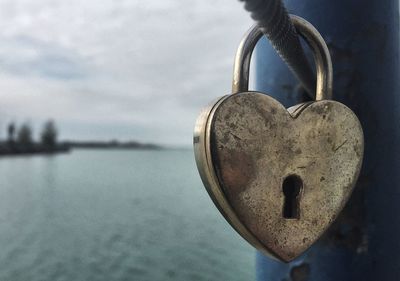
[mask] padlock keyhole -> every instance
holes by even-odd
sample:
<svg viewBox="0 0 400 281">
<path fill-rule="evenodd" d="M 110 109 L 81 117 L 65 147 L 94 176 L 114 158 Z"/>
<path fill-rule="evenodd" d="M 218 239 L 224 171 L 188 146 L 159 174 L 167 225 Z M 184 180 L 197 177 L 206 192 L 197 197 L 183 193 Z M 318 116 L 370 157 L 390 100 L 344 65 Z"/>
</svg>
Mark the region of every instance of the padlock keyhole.
<svg viewBox="0 0 400 281">
<path fill-rule="evenodd" d="M 300 219 L 299 202 L 300 196 L 300 192 L 303 187 L 303 183 L 300 177 L 296 175 L 289 175 L 284 179 L 282 187 L 284 196 L 283 217 L 287 219 Z"/>
</svg>

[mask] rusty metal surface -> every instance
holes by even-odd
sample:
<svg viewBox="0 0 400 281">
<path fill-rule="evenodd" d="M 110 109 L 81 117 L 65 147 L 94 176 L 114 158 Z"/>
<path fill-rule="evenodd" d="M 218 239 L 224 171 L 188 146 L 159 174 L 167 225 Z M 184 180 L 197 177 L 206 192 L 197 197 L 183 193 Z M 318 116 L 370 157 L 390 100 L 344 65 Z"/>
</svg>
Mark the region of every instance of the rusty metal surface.
<svg viewBox="0 0 400 281">
<path fill-rule="evenodd" d="M 203 111 L 197 121 L 194 136 L 194 145 L 196 161 L 203 183 L 215 204 L 233 228 L 255 247 L 267 255 L 286 262 L 292 260 L 313 244 L 336 218 L 349 198 L 358 176 L 361 167 L 364 146 L 362 128 L 355 114 L 343 104 L 334 101 L 321 99 L 330 98 L 332 90 L 332 67 L 329 52 L 324 41 L 316 29 L 302 18 L 291 16 L 293 22 L 314 52 L 317 74 L 316 101 L 296 105 L 288 110 L 276 100 L 262 93 L 247 91 L 250 59 L 252 50 L 261 33 L 254 26 L 241 42 L 235 60 L 233 87 L 234 95 L 224 96 Z"/>
<path fill-rule="evenodd" d="M 195 158 L 199 173 L 208 193 L 216 206 L 223 216 L 238 233 L 247 241 L 266 255 L 272 258 L 278 259 L 279 258 L 275 255 L 260 242 L 242 223 L 229 203 L 222 189 L 220 188 L 219 181 L 215 172 L 213 161 L 210 152 L 210 132 L 211 126 L 210 126 L 215 109 L 218 108 L 219 104 L 224 101 L 227 96 L 224 96 L 203 109 L 196 122 L 193 139 Z"/>
<path fill-rule="evenodd" d="M 203 156 L 196 159 L 204 181 L 215 202 L 224 215 L 241 235 L 253 245 L 279 259 L 286 261 L 291 260 L 308 248 L 324 231 L 334 221 L 350 195 L 359 172 L 363 153 L 363 139 L 362 130 L 357 118 L 346 106 L 334 101 L 322 101 L 311 103 L 296 111 L 297 116 L 293 116 L 280 104 L 272 98 L 260 93 L 249 92 L 225 97 L 214 106 L 211 111 L 198 121 L 199 135 L 205 132 L 203 140 L 194 145 Z M 290 175 L 297 175 L 303 182 L 299 200 L 299 219 L 288 219 L 283 217 L 284 196 L 282 186 L 284 179 Z"/>
</svg>

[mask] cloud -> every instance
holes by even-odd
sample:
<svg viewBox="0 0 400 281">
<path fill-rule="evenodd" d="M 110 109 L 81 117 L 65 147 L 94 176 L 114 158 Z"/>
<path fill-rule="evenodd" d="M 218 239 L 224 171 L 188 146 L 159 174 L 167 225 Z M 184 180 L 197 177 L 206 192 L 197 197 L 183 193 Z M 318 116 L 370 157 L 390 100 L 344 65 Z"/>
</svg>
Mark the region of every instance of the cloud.
<svg viewBox="0 0 400 281">
<path fill-rule="evenodd" d="M 36 75 L 51 79 L 84 79 L 88 74 L 83 65 L 82 58 L 78 55 L 74 53 L 74 50 L 69 50 L 56 45 L 36 40 L 34 38 L 23 36 L 18 36 L 11 39 L 0 39 L 0 42 L 5 42 L 0 47 L 0 69 L 5 72 L 18 76 L 27 76 Z"/>
<path fill-rule="evenodd" d="M 251 20 L 238 1 L 227 0 L 213 1 L 209 0 L 185 1 L 174 0 L 154 1 L 95 1 L 13 0 L 0 2 L 0 127 L 8 120 L 31 120 L 35 125 L 47 118 L 54 118 L 59 125 L 62 138 L 89 139 L 119 138 L 180 145 L 190 145 L 195 118 L 202 107 L 212 100 L 229 92 L 231 82 L 232 64 L 237 45 L 243 34 L 251 24 Z"/>
</svg>

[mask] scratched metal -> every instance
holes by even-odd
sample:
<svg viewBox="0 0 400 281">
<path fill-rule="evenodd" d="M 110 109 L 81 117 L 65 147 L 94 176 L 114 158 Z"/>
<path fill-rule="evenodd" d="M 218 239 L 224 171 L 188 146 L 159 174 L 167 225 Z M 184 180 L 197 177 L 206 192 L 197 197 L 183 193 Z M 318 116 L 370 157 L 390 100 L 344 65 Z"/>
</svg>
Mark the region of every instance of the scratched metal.
<svg viewBox="0 0 400 281">
<path fill-rule="evenodd" d="M 209 108 L 198 120 L 195 132 L 195 144 L 196 160 L 204 183 L 214 202 L 234 228 L 255 247 L 272 256 L 283 261 L 290 261 L 302 253 L 315 242 L 335 219 L 348 200 L 357 179 L 362 161 L 364 146 L 362 128 L 355 114 L 343 104 L 330 100 L 312 102 L 288 111 L 279 102 L 264 94 L 253 92 L 247 92 L 234 95 L 225 96 Z M 301 178 L 303 185 L 298 198 L 299 215 L 297 219 L 283 217 L 284 196 L 282 185 L 285 178 L 290 175 L 295 175 Z"/>
<path fill-rule="evenodd" d="M 290 261 L 299 255 L 315 242 L 334 220 L 347 201 L 357 179 L 361 164 L 364 144 L 362 131 L 359 121 L 352 111 L 342 104 L 324 99 L 330 98 L 332 90 L 332 66 L 328 49 L 322 37 L 310 23 L 301 18 L 291 15 L 291 19 L 297 30 L 304 38 L 314 53 L 317 77 L 316 100 L 323 100 L 299 105 L 287 110 L 274 99 L 261 93 L 248 92 L 249 68 L 252 50 L 262 34 L 257 26 L 252 27 L 240 43 L 235 59 L 232 92 L 237 94 L 223 97 L 205 109 L 197 120 L 194 137 L 194 146 L 197 165 L 204 184 L 215 204 L 233 228 L 255 247 L 264 253 L 282 261 Z M 301 180 L 302 186 L 291 209 L 298 211 L 290 218 L 284 213 L 285 197 L 282 184 L 289 175 Z"/>
</svg>

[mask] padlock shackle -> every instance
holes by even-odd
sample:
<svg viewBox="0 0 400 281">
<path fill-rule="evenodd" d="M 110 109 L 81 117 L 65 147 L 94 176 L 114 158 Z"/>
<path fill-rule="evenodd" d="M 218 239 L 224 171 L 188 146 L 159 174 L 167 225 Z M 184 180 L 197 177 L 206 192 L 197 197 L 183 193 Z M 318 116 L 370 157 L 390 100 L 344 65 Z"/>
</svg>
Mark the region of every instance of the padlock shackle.
<svg viewBox="0 0 400 281">
<path fill-rule="evenodd" d="M 294 15 L 289 15 L 296 29 L 312 50 L 313 51 L 317 74 L 316 85 L 316 91 L 315 100 L 332 99 L 332 64 L 330 54 L 327 46 L 323 38 L 313 25 L 304 19 Z M 235 57 L 234 66 L 232 88 L 232 94 L 248 91 L 250 62 L 253 50 L 254 50 L 255 46 L 263 34 L 257 23 L 248 31 L 240 43 Z"/>
</svg>

